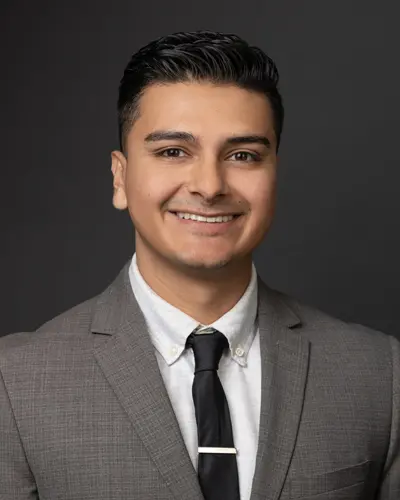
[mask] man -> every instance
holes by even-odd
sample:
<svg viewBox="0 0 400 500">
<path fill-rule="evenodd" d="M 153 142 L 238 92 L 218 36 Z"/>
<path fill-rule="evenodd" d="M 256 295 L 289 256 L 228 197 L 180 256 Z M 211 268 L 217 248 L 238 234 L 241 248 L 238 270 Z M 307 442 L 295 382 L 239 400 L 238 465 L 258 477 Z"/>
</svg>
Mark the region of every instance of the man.
<svg viewBox="0 0 400 500">
<path fill-rule="evenodd" d="M 136 252 L 105 292 L 71 309 L 33 332 L 13 334 L 0 339 L 0 497 L 4 500 L 124 500 L 210 500 L 365 499 L 394 500 L 400 497 L 400 343 L 393 337 L 358 325 L 345 323 L 270 287 L 258 277 L 251 256 L 271 226 L 275 206 L 278 153 L 283 121 L 283 107 L 278 88 L 278 72 L 272 60 L 237 36 L 203 31 L 169 35 L 147 45 L 131 58 L 121 82 L 118 106 L 121 150 L 112 152 L 115 208 L 128 209 L 135 228 Z"/>
</svg>

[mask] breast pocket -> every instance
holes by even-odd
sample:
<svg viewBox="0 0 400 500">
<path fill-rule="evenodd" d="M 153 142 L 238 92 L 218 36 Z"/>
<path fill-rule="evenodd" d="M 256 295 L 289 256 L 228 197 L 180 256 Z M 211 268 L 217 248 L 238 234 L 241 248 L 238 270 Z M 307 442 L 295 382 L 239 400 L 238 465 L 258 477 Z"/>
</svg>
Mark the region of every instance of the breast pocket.
<svg viewBox="0 0 400 500">
<path fill-rule="evenodd" d="M 367 478 L 372 461 L 364 461 L 364 462 L 348 467 L 327 472 L 322 474 L 302 476 L 297 476 L 290 480 L 288 487 L 290 499 L 307 499 L 321 494 L 321 500 L 325 499 L 324 493 L 328 493 L 340 490 L 347 496 L 336 496 L 328 495 L 325 497 L 331 499 L 347 498 L 351 500 L 360 498 L 357 494 L 358 491 L 362 492 L 363 484 Z"/>
</svg>

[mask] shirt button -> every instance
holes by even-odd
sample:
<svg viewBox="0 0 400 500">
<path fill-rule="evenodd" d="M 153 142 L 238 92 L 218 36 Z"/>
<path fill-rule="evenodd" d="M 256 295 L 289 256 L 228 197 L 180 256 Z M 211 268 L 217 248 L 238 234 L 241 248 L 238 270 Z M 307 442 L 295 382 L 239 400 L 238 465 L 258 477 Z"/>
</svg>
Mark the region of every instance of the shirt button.
<svg viewBox="0 0 400 500">
<path fill-rule="evenodd" d="M 244 352 L 243 348 L 241 348 L 240 346 L 236 348 L 235 353 L 237 356 L 241 357 L 243 356 L 245 352 Z"/>
</svg>

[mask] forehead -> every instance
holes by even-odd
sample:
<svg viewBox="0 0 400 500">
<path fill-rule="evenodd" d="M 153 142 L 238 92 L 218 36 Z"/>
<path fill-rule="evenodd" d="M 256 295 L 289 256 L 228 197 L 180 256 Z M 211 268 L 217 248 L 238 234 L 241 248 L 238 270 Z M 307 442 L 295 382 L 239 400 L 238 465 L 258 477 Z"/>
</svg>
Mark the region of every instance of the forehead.
<svg viewBox="0 0 400 500">
<path fill-rule="evenodd" d="M 155 84 L 148 87 L 144 92 L 139 103 L 139 117 L 132 128 L 132 134 L 144 135 L 156 129 L 170 129 L 185 130 L 205 138 L 209 135 L 239 133 L 263 133 L 267 135 L 274 135 L 273 128 L 273 115 L 271 106 L 266 96 L 260 93 L 247 90 L 234 85 L 218 85 L 207 82 L 196 83 L 182 82 L 169 84 Z"/>
</svg>

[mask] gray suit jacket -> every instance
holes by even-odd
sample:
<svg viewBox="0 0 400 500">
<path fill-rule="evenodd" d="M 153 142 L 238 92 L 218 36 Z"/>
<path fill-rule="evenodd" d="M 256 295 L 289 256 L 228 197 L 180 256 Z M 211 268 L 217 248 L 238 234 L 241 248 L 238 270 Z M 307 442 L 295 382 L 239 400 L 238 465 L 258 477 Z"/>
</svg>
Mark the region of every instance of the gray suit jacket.
<svg viewBox="0 0 400 500">
<path fill-rule="evenodd" d="M 130 287 L 127 264 L 116 279 L 102 294 L 79 305 L 47 323 L 34 333 L 17 333 L 0 338 L 0 499 L 5 500 L 196 500 L 202 499 L 196 475 L 186 449 L 160 373 L 144 319 Z M 259 321 L 262 362 L 262 396 L 259 441 L 251 500 L 305 499 L 326 500 L 400 500 L 400 343 L 394 337 L 357 325 L 345 323 L 269 287 L 259 279 Z"/>
</svg>

